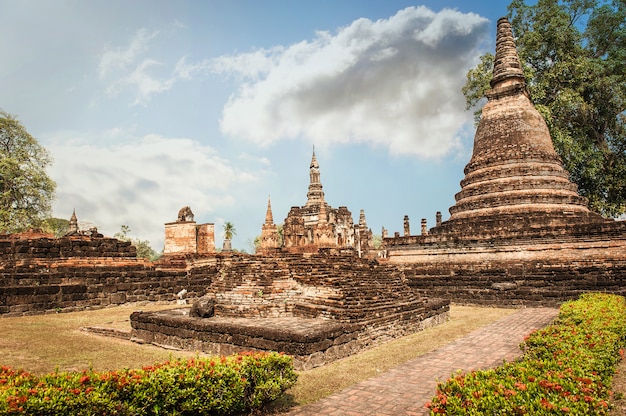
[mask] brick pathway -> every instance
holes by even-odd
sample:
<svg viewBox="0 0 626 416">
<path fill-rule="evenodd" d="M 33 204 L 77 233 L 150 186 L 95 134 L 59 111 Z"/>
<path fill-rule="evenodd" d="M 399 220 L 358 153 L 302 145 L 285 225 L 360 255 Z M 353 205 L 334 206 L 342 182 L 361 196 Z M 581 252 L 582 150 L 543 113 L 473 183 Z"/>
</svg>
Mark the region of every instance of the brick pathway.
<svg viewBox="0 0 626 416">
<path fill-rule="evenodd" d="M 548 324 L 556 317 L 558 310 L 549 308 L 528 308 L 523 309 L 496 322 L 476 330 L 467 336 L 443 347 L 419 357 L 378 376 L 369 379 L 310 405 L 295 408 L 286 415 L 293 416 L 313 415 L 338 416 L 357 416 L 374 415 L 378 416 L 417 415 L 428 415 L 428 410 L 424 406 L 434 395 L 437 382 L 446 380 L 457 370 L 469 371 L 494 367 L 502 364 L 503 360 L 512 361 L 521 355 L 519 345 L 527 334 Z"/>
</svg>

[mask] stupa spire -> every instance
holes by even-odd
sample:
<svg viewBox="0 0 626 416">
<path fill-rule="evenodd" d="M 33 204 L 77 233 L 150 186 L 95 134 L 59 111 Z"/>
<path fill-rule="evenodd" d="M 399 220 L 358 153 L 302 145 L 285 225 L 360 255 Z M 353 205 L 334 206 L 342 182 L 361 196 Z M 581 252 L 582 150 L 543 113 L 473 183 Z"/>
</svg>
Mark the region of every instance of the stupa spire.
<svg viewBox="0 0 626 416">
<path fill-rule="evenodd" d="M 320 174 L 319 165 L 316 158 L 315 151 L 314 146 L 310 166 L 310 182 L 308 191 L 307 196 L 307 201 L 306 206 L 318 204 L 324 202 L 324 195 L 320 178 Z"/>
<path fill-rule="evenodd" d="M 74 209 L 71 217 L 69 221 L 69 233 L 74 233 L 78 232 L 78 222 L 76 214 Z"/>
<path fill-rule="evenodd" d="M 315 150 L 314 145 L 313 147 L 312 154 L 312 158 L 310 166 L 310 168 L 314 168 L 314 167 L 319 169 L 319 165 L 316 159 Z"/>
<path fill-rule="evenodd" d="M 530 100 L 526 87 L 510 24 L 506 18 L 500 18 L 497 25 L 496 55 L 491 83 L 492 89 L 486 92 L 488 101 L 483 108 L 481 118 L 475 134 L 472 157 L 465 169 L 465 176 L 461 183 L 461 191 L 455 195 L 456 204 L 450 208 L 451 218 L 435 229 L 437 233 L 454 232 L 470 233 L 476 238 L 490 238 L 496 232 L 524 233 L 531 229 L 548 228 L 576 219 L 580 222 L 594 221 L 598 218 L 587 209 L 586 199 L 578 195 L 576 185 L 569 180 L 569 175 L 562 166 L 561 161 L 554 148 L 547 125 Z"/>
<path fill-rule="evenodd" d="M 263 252 L 263 250 L 272 250 L 278 248 L 280 244 L 279 242 L 278 229 L 277 225 L 274 224 L 272 211 L 271 206 L 270 198 L 268 195 L 268 200 L 265 223 L 262 225 L 262 229 L 260 243 L 260 252 Z"/>
<path fill-rule="evenodd" d="M 506 84 L 524 84 L 524 76 L 520 60 L 517 51 L 516 46 L 511 27 L 511 25 L 506 17 L 501 17 L 497 23 L 496 48 L 496 52 L 493 71 L 493 76 L 490 82 L 491 87 L 495 88 L 506 82 Z"/>
<path fill-rule="evenodd" d="M 268 224 L 274 224 L 272 211 L 270 197 L 268 195 L 268 201 L 266 215 L 265 223 Z"/>
</svg>

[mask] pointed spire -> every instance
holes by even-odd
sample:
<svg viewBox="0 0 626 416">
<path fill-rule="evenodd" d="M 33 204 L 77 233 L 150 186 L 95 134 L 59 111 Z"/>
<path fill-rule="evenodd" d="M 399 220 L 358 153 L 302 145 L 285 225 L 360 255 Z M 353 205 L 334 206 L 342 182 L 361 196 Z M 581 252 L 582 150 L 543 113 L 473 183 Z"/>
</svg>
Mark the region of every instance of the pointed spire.
<svg viewBox="0 0 626 416">
<path fill-rule="evenodd" d="M 364 209 L 361 209 L 360 212 L 359 221 L 359 225 L 363 227 L 367 227 L 367 226 Z"/>
<path fill-rule="evenodd" d="M 268 201 L 266 215 L 265 223 L 269 225 L 273 224 L 273 216 L 271 206 L 270 198 L 268 195 Z"/>
<path fill-rule="evenodd" d="M 317 163 L 314 147 L 310 166 L 310 183 L 307 195 L 307 201 L 306 206 L 314 205 L 324 201 L 324 194 L 321 183 L 320 178 L 319 164 Z"/>
<path fill-rule="evenodd" d="M 74 233 L 78 232 L 78 223 L 76 214 L 74 208 L 73 213 L 69 221 L 69 233 Z"/>
<path fill-rule="evenodd" d="M 315 150 L 314 146 L 313 144 L 312 158 L 310 166 L 310 168 L 319 168 L 319 165 L 316 159 Z"/>
<path fill-rule="evenodd" d="M 490 84 L 492 88 L 496 88 L 501 83 L 505 81 L 519 81 L 511 83 L 517 83 L 524 84 L 524 77 L 520 60 L 517 51 L 510 23 L 506 17 L 501 17 L 497 23 L 496 48 L 496 54 L 494 63 L 493 76 Z"/>
</svg>

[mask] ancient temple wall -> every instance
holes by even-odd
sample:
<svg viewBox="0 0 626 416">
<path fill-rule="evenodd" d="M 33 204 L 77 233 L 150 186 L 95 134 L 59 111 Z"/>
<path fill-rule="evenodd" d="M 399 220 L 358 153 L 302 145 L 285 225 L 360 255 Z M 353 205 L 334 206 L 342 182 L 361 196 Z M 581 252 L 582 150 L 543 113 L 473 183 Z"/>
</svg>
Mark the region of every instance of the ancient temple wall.
<svg viewBox="0 0 626 416">
<path fill-rule="evenodd" d="M 165 224 L 164 254 L 195 253 L 197 250 L 197 243 L 196 222 L 174 222 Z"/>
<path fill-rule="evenodd" d="M 215 241 L 214 224 L 202 224 L 197 226 L 197 254 L 207 254 L 216 252 L 215 245 Z"/>
<path fill-rule="evenodd" d="M 0 316 L 10 316 L 73 311 L 100 308 L 128 303 L 155 302 L 175 302 L 177 293 L 186 288 L 188 298 L 193 299 L 202 295 L 209 284 L 211 275 L 205 266 L 189 272 L 185 268 L 161 270 L 150 261 L 136 258 L 136 249 L 127 242 L 106 238 L 71 237 L 58 239 L 32 239 L 22 240 L 0 239 Z"/>
<path fill-rule="evenodd" d="M 136 249 L 129 241 L 123 241 L 113 238 L 93 238 L 85 236 L 77 236 L 58 238 L 17 238 L 10 235 L 0 239 L 0 266 L 3 261 L 33 259 L 83 257 L 111 257 L 116 258 L 129 257 L 136 258 Z"/>
<path fill-rule="evenodd" d="M 499 242 L 458 245 L 435 244 L 417 249 L 396 250 L 389 260 L 403 270 L 410 287 L 422 295 L 439 297 L 461 303 L 507 306 L 534 305 L 555 306 L 564 301 L 574 299 L 584 292 L 608 292 L 622 295 L 626 294 L 626 238 L 590 238 L 586 240 L 552 239 L 542 242 L 527 240 L 510 246 Z"/>
</svg>

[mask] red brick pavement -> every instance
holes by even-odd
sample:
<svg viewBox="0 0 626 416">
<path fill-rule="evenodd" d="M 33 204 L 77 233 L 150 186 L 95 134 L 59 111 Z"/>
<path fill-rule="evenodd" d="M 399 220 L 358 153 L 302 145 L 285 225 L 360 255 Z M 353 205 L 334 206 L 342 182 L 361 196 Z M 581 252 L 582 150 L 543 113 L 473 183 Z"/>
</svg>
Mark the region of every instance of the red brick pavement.
<svg viewBox="0 0 626 416">
<path fill-rule="evenodd" d="M 446 380 L 457 371 L 468 371 L 496 367 L 505 361 L 512 361 L 521 355 L 519 345 L 527 334 L 548 324 L 557 316 L 559 310 L 548 308 L 525 308 L 496 322 L 476 330 L 465 337 L 443 347 L 414 359 L 383 374 L 376 376 L 312 404 L 292 409 L 287 415 L 292 416 L 316 415 L 333 416 L 362 416 L 369 415 L 386 416 L 409 416 L 428 415 L 428 410 L 424 406 L 434 395 L 437 382 Z"/>
</svg>

